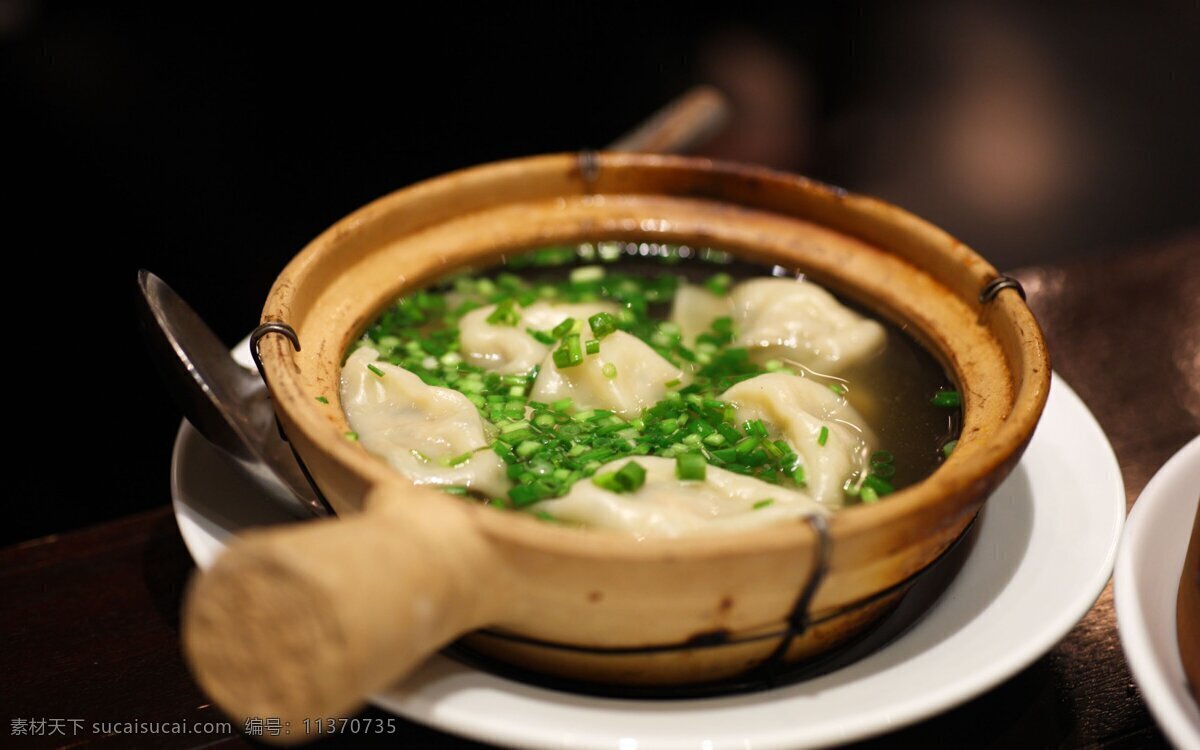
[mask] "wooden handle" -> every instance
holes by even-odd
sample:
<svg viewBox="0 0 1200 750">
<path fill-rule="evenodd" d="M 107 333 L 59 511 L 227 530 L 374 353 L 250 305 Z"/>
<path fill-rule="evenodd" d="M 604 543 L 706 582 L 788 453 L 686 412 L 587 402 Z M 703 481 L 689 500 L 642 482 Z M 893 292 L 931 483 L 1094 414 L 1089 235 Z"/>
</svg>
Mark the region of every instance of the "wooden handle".
<svg viewBox="0 0 1200 750">
<path fill-rule="evenodd" d="M 728 121 L 730 114 L 730 106 L 725 96 L 717 89 L 707 86 L 698 86 L 668 104 L 637 127 L 611 144 L 607 150 L 652 153 L 684 153 L 696 147 L 715 135 Z"/>
<path fill-rule="evenodd" d="M 308 740 L 299 728 L 305 718 L 346 716 L 364 703 L 366 697 L 403 677 L 438 649 L 465 633 L 500 619 L 506 586 L 488 543 L 475 528 L 464 506 L 421 498 L 368 503 L 366 512 L 349 518 L 315 521 L 273 530 L 250 532 L 233 543 L 211 569 L 192 580 L 183 610 L 183 647 L 197 681 L 219 706 L 234 717 L 278 718 L 291 724 L 292 734 L 277 738 L 283 742 Z"/>
</svg>

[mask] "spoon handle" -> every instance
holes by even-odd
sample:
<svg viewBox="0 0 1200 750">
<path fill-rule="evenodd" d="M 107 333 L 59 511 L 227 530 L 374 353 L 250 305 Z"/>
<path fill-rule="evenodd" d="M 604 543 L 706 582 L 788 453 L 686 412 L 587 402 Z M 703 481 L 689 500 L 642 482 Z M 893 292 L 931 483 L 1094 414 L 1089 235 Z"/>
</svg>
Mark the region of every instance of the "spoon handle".
<svg viewBox="0 0 1200 750">
<path fill-rule="evenodd" d="M 651 153 L 684 153 L 706 142 L 722 129 L 730 117 L 731 109 L 727 98 L 717 89 L 707 86 L 697 86 L 668 104 L 630 131 L 609 145 L 608 150 Z"/>
</svg>

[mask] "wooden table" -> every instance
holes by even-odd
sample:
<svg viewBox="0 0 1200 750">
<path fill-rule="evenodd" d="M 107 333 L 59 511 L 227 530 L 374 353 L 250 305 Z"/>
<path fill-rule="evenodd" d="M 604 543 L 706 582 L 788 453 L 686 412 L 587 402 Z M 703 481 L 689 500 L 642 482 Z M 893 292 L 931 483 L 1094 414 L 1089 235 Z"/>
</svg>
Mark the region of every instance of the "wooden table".
<svg viewBox="0 0 1200 750">
<path fill-rule="evenodd" d="M 78 746 L 228 747 L 251 743 L 232 729 L 128 737 L 99 722 L 226 722 L 191 680 L 179 652 L 179 613 L 182 590 L 193 567 L 167 506 L 83 531 L 46 537 L 0 551 L 0 588 L 6 600 L 0 612 L 0 630 L 4 636 L 0 702 L 10 726 L 0 727 L 1 745 L 17 747 Z M 1113 442 L 1131 505 L 1155 470 L 1200 430 L 1200 233 L 1088 263 L 1027 268 L 1017 272 L 1049 340 L 1055 369 L 1071 384 L 1095 414 Z M 1151 718 L 1130 675 L 1119 644 L 1110 588 L 1062 642 L 1029 668 L 983 696 L 934 719 L 860 745 L 864 747 L 922 746 L 973 747 L 1166 747 L 1166 742 Z M 389 738 L 394 745 L 409 748 L 482 746 L 396 719 L 397 732 Z M 37 736 L 12 737 L 19 729 L 41 731 Z M 386 720 L 388 715 L 371 709 L 362 716 Z"/>
</svg>

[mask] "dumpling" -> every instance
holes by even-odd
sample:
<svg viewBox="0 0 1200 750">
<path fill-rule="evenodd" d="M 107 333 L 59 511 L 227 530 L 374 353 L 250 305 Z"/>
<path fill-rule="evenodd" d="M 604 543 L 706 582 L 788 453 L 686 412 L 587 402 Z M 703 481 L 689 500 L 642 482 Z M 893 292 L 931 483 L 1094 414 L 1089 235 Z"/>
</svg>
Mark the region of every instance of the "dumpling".
<svg viewBox="0 0 1200 750">
<path fill-rule="evenodd" d="M 714 294 L 704 287 L 690 284 L 683 284 L 676 291 L 670 317 L 670 321 L 679 327 L 683 343 L 688 346 L 692 346 L 697 336 L 708 330 L 717 318 L 730 316 L 732 308 L 729 296 Z"/>
<path fill-rule="evenodd" d="M 541 502 L 534 507 L 561 521 L 593 528 L 602 528 L 629 533 L 639 538 L 666 537 L 725 532 L 769 526 L 783 520 L 830 512 L 803 493 L 709 465 L 703 481 L 679 480 L 675 475 L 675 460 L 650 455 L 616 460 L 601 467 L 597 473 L 615 471 L 633 459 L 646 470 L 645 483 L 633 493 L 619 494 L 598 487 L 589 479 L 579 480 L 564 497 Z"/>
<path fill-rule="evenodd" d="M 607 312 L 615 316 L 620 308 L 614 303 L 601 301 L 585 303 L 561 304 L 539 301 L 525 307 L 516 306 L 521 318 L 515 326 L 490 324 L 487 320 L 498 306 L 489 305 L 469 312 L 459 320 L 460 353 L 467 363 L 503 374 L 525 374 L 544 359 L 551 347 L 532 338 L 527 329 L 545 331 L 553 328 L 568 318 L 573 318 L 584 323 L 585 339 L 592 336 L 586 319 L 600 312 Z"/>
<path fill-rule="evenodd" d="M 398 366 L 377 360 L 378 351 L 363 346 L 350 355 L 342 370 L 340 396 L 347 420 L 365 449 L 382 458 L 415 483 L 443 486 L 465 486 L 493 497 L 503 497 L 509 485 L 502 459 L 489 449 L 483 422 L 476 407 L 462 394 L 450 389 L 427 385 L 416 375 Z M 382 372 L 382 376 L 372 372 L 368 365 Z"/>
<path fill-rule="evenodd" d="M 886 332 L 879 323 L 864 317 L 842 305 L 828 292 L 812 282 L 781 278 L 765 278 L 743 282 L 732 290 L 733 319 L 738 345 L 747 347 L 755 361 L 777 359 L 794 367 L 800 366 L 825 374 L 833 374 L 880 351 L 886 343 Z"/>
<path fill-rule="evenodd" d="M 601 340 L 598 354 L 584 356 L 582 364 L 560 369 L 554 364 L 552 353 L 544 359 L 530 395 L 532 400 L 548 403 L 567 397 L 571 397 L 577 409 L 608 409 L 627 419 L 638 416 L 644 408 L 652 406 L 667 395 L 669 382 L 682 380 L 683 373 L 637 337 L 622 331 L 615 331 Z M 610 364 L 609 373 L 604 371 Z"/>
<path fill-rule="evenodd" d="M 736 407 L 736 419 L 739 424 L 747 420 L 762 419 L 772 439 L 781 437 L 789 443 L 803 462 L 808 494 L 817 501 L 830 506 L 840 506 L 844 500 L 843 485 L 855 472 L 864 472 L 876 441 L 873 433 L 862 418 L 846 399 L 820 383 L 786 372 L 759 375 L 737 384 L 726 391 L 720 398 Z M 822 445 L 820 438 L 823 427 L 829 431 Z"/>
</svg>

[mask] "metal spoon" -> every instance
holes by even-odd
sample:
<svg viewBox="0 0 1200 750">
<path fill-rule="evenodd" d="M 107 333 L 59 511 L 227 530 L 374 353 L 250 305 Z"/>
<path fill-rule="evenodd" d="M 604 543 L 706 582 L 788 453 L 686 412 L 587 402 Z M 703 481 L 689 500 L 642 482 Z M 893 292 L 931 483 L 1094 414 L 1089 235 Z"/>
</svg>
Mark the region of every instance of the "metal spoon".
<svg viewBox="0 0 1200 750">
<path fill-rule="evenodd" d="M 330 511 L 313 488 L 287 442 L 281 436 L 263 379 L 236 363 L 226 347 L 200 316 L 159 277 L 143 269 L 137 273 L 141 304 L 139 310 L 143 333 L 157 366 L 175 402 L 187 418 L 204 437 L 230 455 L 269 495 L 306 515 L 327 516 Z"/>
<path fill-rule="evenodd" d="M 268 494 L 303 515 L 324 516 L 332 514 L 279 430 L 264 381 L 234 361 L 228 350 L 196 312 L 161 279 L 147 270 L 137 273 L 142 303 L 139 309 L 143 332 L 157 366 L 179 408 L 203 436 L 230 455 Z M 673 101 L 610 146 L 610 150 L 672 152 L 688 150 L 715 134 L 729 118 L 729 105 L 716 89 L 700 86 Z"/>
</svg>

